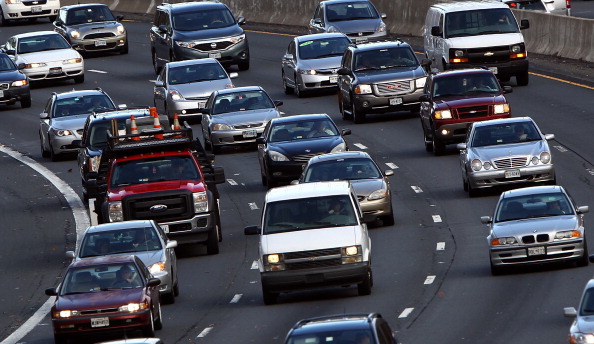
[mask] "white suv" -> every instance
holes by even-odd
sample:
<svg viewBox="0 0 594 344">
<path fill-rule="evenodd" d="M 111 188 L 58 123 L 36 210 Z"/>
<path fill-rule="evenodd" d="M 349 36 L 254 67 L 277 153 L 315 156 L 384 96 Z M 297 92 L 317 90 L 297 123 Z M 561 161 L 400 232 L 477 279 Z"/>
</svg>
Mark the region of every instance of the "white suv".
<svg viewBox="0 0 594 344">
<path fill-rule="evenodd" d="M 332 286 L 357 285 L 359 295 L 370 295 L 373 283 L 370 259 L 371 244 L 367 228 L 355 192 L 348 181 L 335 181 L 331 182 L 317 182 L 285 186 L 271 189 L 266 196 L 261 225 L 245 227 L 245 235 L 259 235 L 259 256 L 258 263 L 261 279 L 264 304 L 274 304 L 280 292 L 286 292 L 294 290 L 320 288 Z"/>
<path fill-rule="evenodd" d="M 60 7 L 60 0 L 0 0 L 0 26 L 4 26 L 8 25 L 10 21 L 17 19 L 49 18 L 49 22 L 53 22 L 56 18 Z"/>
</svg>

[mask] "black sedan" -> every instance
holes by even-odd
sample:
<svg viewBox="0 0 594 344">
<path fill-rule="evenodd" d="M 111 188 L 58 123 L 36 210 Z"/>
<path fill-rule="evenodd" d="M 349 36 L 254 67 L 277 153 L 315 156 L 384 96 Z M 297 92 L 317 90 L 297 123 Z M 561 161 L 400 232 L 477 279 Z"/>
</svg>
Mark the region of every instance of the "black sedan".
<svg viewBox="0 0 594 344">
<path fill-rule="evenodd" d="M 31 105 L 31 100 L 29 80 L 26 75 L 21 72 L 7 54 L 3 53 L 0 53 L 0 103 L 3 104 L 11 105 L 20 100 L 21 108 L 29 108 Z"/>
<path fill-rule="evenodd" d="M 258 145 L 258 156 L 260 164 L 262 183 L 269 188 L 276 186 L 280 182 L 289 182 L 299 177 L 310 158 L 321 154 L 348 151 L 348 145 L 342 136 L 351 134 L 350 129 L 339 129 L 327 114 L 306 114 L 272 119 L 266 126 L 262 135 L 255 141 Z"/>
</svg>

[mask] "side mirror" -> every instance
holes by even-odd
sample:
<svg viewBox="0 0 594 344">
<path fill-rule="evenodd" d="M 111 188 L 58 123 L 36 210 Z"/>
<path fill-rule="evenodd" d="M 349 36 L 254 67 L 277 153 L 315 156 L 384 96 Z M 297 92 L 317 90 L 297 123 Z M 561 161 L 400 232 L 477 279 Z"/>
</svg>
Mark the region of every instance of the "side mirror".
<svg viewBox="0 0 594 344">
<path fill-rule="evenodd" d="M 231 72 L 229 75 L 230 79 L 233 79 L 238 77 L 238 73 L 236 72 Z"/>
<path fill-rule="evenodd" d="M 337 72 L 338 75 L 351 75 L 351 71 L 348 68 L 342 67 L 338 69 Z"/>
<path fill-rule="evenodd" d="M 5 49 L 4 52 L 8 55 L 15 55 L 15 50 L 13 49 Z M 24 68 L 24 64 L 21 68 L 21 65 L 18 66 L 19 69 L 23 69 Z"/>
<path fill-rule="evenodd" d="M 246 22 L 246 21 L 245 17 L 241 16 L 240 15 L 237 19 L 237 23 L 240 25 L 244 25 Z"/>
<path fill-rule="evenodd" d="M 579 206 L 577 210 L 578 213 L 581 214 L 588 213 L 589 211 L 589 206 Z"/>
<path fill-rule="evenodd" d="M 529 20 L 525 18 L 523 18 L 522 20 L 521 18 L 520 24 L 520 28 L 521 30 L 528 29 L 530 27 Z"/>
<path fill-rule="evenodd" d="M 351 129 L 346 128 L 348 129 L 342 129 L 341 131 L 341 135 L 343 136 L 352 134 L 351 133 Z"/>
<path fill-rule="evenodd" d="M 380 16 L 382 19 L 386 19 L 387 18 L 387 14 L 385 13 L 381 13 Z"/>
<path fill-rule="evenodd" d="M 75 258 L 75 252 L 73 251 L 66 251 L 65 253 L 65 257 L 67 258 L 71 258 L 71 259 Z"/>
<path fill-rule="evenodd" d="M 256 143 L 259 144 L 266 144 L 266 139 L 263 137 L 257 137 L 256 139 Z"/>
<path fill-rule="evenodd" d="M 44 112 L 43 112 L 39 114 L 39 118 L 42 119 L 49 119 L 49 114 Z"/>
<path fill-rule="evenodd" d="M 431 35 L 433 36 L 437 36 L 441 37 L 443 34 L 443 33 L 439 26 L 434 26 L 432 27 L 431 28 Z"/>
<path fill-rule="evenodd" d="M 166 244 L 166 249 L 174 248 L 178 246 L 177 240 L 168 240 Z"/>
<path fill-rule="evenodd" d="M 567 307 L 563 309 L 564 316 L 567 317 L 574 318 L 577 316 L 577 312 L 575 308 L 573 307 Z"/>
<path fill-rule="evenodd" d="M 62 20 L 58 19 L 53 22 L 53 23 L 55 26 L 62 27 L 64 24 Z"/>
<path fill-rule="evenodd" d="M 394 175 L 394 171 L 392 170 L 385 170 L 384 173 L 385 176 L 392 176 Z"/>
<path fill-rule="evenodd" d="M 57 294 L 56 288 L 47 288 L 45 291 L 45 295 L 50 296 L 56 296 Z"/>
<path fill-rule="evenodd" d="M 421 65 L 426 72 L 429 73 L 431 71 L 431 67 L 432 61 L 430 59 L 424 58 L 421 61 Z"/>
<path fill-rule="evenodd" d="M 151 287 L 160 285 L 161 283 L 160 279 L 158 278 L 149 278 L 147 282 L 147 286 Z"/>
<path fill-rule="evenodd" d="M 156 80 L 154 84 L 155 87 L 164 87 L 164 83 L 163 80 Z"/>
<path fill-rule="evenodd" d="M 198 112 L 202 114 L 208 115 L 210 111 L 210 109 L 208 108 L 202 108 L 198 109 Z"/>
<path fill-rule="evenodd" d="M 273 101 L 276 107 L 283 105 L 283 101 L 277 100 L 275 100 Z"/>
<path fill-rule="evenodd" d="M 492 218 L 489 216 L 482 216 L 481 219 L 481 223 L 486 224 L 490 224 L 492 222 Z"/>
<path fill-rule="evenodd" d="M 120 111 L 121 110 L 127 109 L 127 105 L 125 104 L 118 104 L 117 107 Z"/>
<path fill-rule="evenodd" d="M 117 21 L 122 21 L 124 19 L 124 15 L 117 15 L 116 18 Z"/>
<path fill-rule="evenodd" d="M 544 136 L 546 141 L 547 140 L 552 140 L 556 137 L 555 136 L 554 134 L 546 134 Z"/>
<path fill-rule="evenodd" d="M 214 180 L 215 184 L 220 184 L 225 183 L 226 179 L 225 180 L 225 175 L 224 168 L 221 166 L 213 166 L 213 170 Z"/>
<path fill-rule="evenodd" d="M 503 89 L 504 93 L 511 93 L 513 92 L 513 88 L 510 86 L 503 86 Z"/>
<path fill-rule="evenodd" d="M 259 226 L 255 225 L 251 226 L 248 226 L 244 228 L 244 234 L 247 235 L 256 235 L 260 234 L 261 230 Z"/>
<path fill-rule="evenodd" d="M 460 150 L 465 150 L 467 147 L 466 143 L 458 143 L 456 146 L 457 149 Z"/>
<path fill-rule="evenodd" d="M 284 55 L 283 58 L 285 60 L 293 60 L 294 58 L 293 54 L 290 54 L 288 53 Z"/>
<path fill-rule="evenodd" d="M 322 22 L 320 18 L 315 18 L 313 21 L 314 24 L 317 25 L 321 25 Z"/>
<path fill-rule="evenodd" d="M 167 31 L 167 27 L 164 25 L 159 25 L 158 27 L 158 31 L 161 33 L 166 33 Z"/>
<path fill-rule="evenodd" d="M 430 100 L 429 94 L 424 94 L 420 96 L 419 99 L 420 102 L 429 102 Z"/>
</svg>

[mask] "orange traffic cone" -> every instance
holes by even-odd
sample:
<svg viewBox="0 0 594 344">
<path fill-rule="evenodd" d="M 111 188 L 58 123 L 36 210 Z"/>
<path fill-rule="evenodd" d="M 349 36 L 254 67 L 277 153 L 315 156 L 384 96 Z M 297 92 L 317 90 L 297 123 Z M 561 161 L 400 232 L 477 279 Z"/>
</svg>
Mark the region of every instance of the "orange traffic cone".
<svg viewBox="0 0 594 344">
<path fill-rule="evenodd" d="M 179 121 L 178 114 L 176 113 L 174 113 L 173 120 L 173 125 L 172 129 L 174 130 L 181 129 L 181 127 Z"/>
<path fill-rule="evenodd" d="M 154 111 L 154 116 L 153 114 L 154 120 L 154 129 L 159 130 L 161 130 L 162 129 L 160 123 L 158 115 L 156 111 Z M 154 137 L 158 139 L 164 139 L 163 134 L 155 134 Z M 151 109 L 153 109 L 152 107 Z"/>
<path fill-rule="evenodd" d="M 140 134 L 139 133 L 135 119 L 134 115 L 131 115 L 130 120 L 130 131 L 131 135 L 136 135 Z M 139 141 L 141 137 L 137 136 L 133 136 L 132 139 L 132 140 Z"/>
</svg>

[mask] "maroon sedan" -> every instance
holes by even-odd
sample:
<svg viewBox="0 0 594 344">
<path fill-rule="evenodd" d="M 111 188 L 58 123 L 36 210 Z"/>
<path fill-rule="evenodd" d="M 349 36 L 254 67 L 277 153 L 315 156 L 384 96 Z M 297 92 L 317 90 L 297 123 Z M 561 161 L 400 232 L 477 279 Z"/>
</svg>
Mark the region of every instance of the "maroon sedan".
<svg viewBox="0 0 594 344">
<path fill-rule="evenodd" d="M 85 334 L 102 333 L 133 330 L 141 330 L 143 336 L 153 337 L 155 330 L 161 329 L 162 325 L 161 309 L 158 286 L 161 280 L 153 277 L 140 259 L 132 255 L 125 256 L 107 256 L 92 258 L 74 262 L 67 268 L 66 274 L 57 288 L 50 288 L 45 291 L 48 296 L 57 296 L 51 312 L 55 344 L 64 344 L 69 337 Z"/>
</svg>

